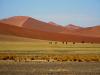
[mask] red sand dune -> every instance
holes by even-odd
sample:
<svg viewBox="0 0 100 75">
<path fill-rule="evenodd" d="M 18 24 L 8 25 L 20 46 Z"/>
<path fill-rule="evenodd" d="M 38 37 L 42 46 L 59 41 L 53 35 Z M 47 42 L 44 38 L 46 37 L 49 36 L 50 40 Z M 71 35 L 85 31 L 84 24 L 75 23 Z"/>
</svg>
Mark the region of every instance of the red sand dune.
<svg viewBox="0 0 100 75">
<path fill-rule="evenodd" d="M 0 20 L 0 22 L 2 22 L 8 24 L 17 26 L 22 27 L 23 26 L 23 22 L 24 24 L 26 20 L 27 22 L 28 18 L 29 18 L 31 17 L 23 16 L 15 16 L 13 17 L 12 17 Z"/>
<path fill-rule="evenodd" d="M 64 28 L 60 26 L 61 27 L 54 25 L 53 25 L 40 21 L 37 20 L 32 18 L 29 18 L 23 25 L 23 27 L 31 29 L 37 29 L 43 31 L 54 32 L 58 32 L 56 33 L 63 31 L 64 29 Z"/>
<path fill-rule="evenodd" d="M 8 24 L 17 26 L 25 28 L 33 29 L 37 29 L 42 31 L 53 32 L 67 34 L 80 35 L 85 36 L 100 37 L 100 25 L 98 26 L 84 28 L 71 24 L 68 25 L 64 27 L 65 26 L 61 26 L 53 22 L 46 23 L 32 18 L 31 17 L 23 16 L 14 16 L 16 17 L 12 17 L 5 19 L 1 20 L 1 22 L 6 23 Z"/>
<path fill-rule="evenodd" d="M 37 29 L 42 31 L 55 32 L 60 32 L 64 30 L 64 27 L 60 26 L 53 25 L 48 23 L 37 20 L 30 17 L 24 16 L 14 16 L 16 17 L 12 17 L 5 19 L 1 20 L 1 22 L 8 24 L 22 27 L 32 29 Z"/>
<path fill-rule="evenodd" d="M 62 33 L 66 34 L 70 33 L 68 34 L 75 34 L 80 35 L 87 36 L 100 37 L 100 25 L 92 27 L 88 27 L 84 28 L 76 26 L 70 25 L 71 26 L 66 26 L 67 30 L 66 28 L 63 32 L 62 30 Z"/>
<path fill-rule="evenodd" d="M 70 24 L 64 27 L 67 29 L 72 30 L 80 29 L 83 28 L 72 24 Z"/>
<path fill-rule="evenodd" d="M 51 21 L 47 23 L 54 26 L 60 26 L 60 25 L 55 23 Z"/>
<path fill-rule="evenodd" d="M 83 40 L 89 42 L 93 42 L 91 41 L 97 42 L 96 40 L 97 38 L 97 40 L 100 39 L 100 26 L 89 27 L 85 28 L 80 27 L 70 24 L 69 25 L 64 27 L 56 24 L 57 23 L 51 22 L 47 23 L 34 19 L 30 17 L 24 16 L 14 16 L 16 17 L 11 17 L 6 19 L 0 20 L 1 24 L 0 28 L 2 32 L 1 31 L 1 35 L 2 33 L 6 33 L 8 34 L 20 36 L 24 37 L 33 38 L 35 39 L 36 36 L 36 39 L 50 40 L 65 41 L 65 40 L 70 41 L 74 41 L 81 42 Z M 2 30 L 2 26 L 3 28 L 6 31 L 3 31 Z M 3 25 L 7 27 L 4 28 Z M 11 29 L 11 27 L 13 28 L 14 26 L 14 29 Z M 10 27 L 10 29 L 6 29 L 8 28 Z M 19 32 L 20 31 L 22 32 Z"/>
<path fill-rule="evenodd" d="M 95 27 L 91 27 L 85 28 L 79 31 L 78 32 L 85 35 L 85 34 L 89 36 L 91 36 L 100 37 L 100 26 L 93 26 Z"/>
<path fill-rule="evenodd" d="M 98 37 L 94 37 L 84 36 L 76 35 L 68 34 L 64 34 L 52 32 L 48 32 L 35 29 L 31 29 L 25 28 L 20 27 L 7 24 L 1 23 L 0 24 L 0 34 L 10 35 L 14 35 L 17 36 L 30 38 L 37 39 L 47 40 L 60 41 L 64 41 L 79 42 L 83 42 L 81 41 L 87 42 L 91 42 L 100 43 L 100 38 Z"/>
</svg>

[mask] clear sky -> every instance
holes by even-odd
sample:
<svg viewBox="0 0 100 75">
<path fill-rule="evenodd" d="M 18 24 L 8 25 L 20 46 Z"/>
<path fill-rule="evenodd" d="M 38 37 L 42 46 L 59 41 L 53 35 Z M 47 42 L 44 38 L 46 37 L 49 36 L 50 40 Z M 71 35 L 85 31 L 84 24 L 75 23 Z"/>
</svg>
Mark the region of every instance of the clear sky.
<svg viewBox="0 0 100 75">
<path fill-rule="evenodd" d="M 52 21 L 58 24 L 65 25 L 69 24 L 73 24 L 85 27 L 88 26 L 100 25 L 100 0 L 0 0 L 0 19 L 9 17 L 14 16 L 30 16 L 36 19 L 43 20 L 41 21 L 47 22 Z"/>
</svg>

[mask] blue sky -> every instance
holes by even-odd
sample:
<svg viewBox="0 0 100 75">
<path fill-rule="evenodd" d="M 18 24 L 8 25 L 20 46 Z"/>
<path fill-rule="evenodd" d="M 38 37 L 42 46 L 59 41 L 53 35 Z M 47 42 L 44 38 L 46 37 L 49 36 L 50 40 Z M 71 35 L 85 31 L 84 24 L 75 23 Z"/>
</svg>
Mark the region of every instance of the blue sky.
<svg viewBox="0 0 100 75">
<path fill-rule="evenodd" d="M 52 21 L 58 24 L 62 25 L 73 24 L 85 27 L 88 26 L 100 25 L 100 0 L 0 0 L 0 19 L 1 19 L 13 16 L 30 16 L 36 19 L 43 20 L 41 21 L 47 22 Z"/>
</svg>

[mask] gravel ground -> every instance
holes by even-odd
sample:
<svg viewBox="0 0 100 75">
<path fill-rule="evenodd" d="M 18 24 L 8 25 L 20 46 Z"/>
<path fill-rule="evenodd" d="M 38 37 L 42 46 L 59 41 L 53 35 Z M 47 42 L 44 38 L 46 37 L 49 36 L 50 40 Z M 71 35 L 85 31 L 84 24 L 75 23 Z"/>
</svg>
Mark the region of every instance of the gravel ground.
<svg viewBox="0 0 100 75">
<path fill-rule="evenodd" d="M 39 62 L 41 61 L 31 62 L 12 62 L 14 61 L 2 62 L 0 60 L 0 75 L 100 75 L 100 62 L 41 62 L 43 61 Z"/>
</svg>

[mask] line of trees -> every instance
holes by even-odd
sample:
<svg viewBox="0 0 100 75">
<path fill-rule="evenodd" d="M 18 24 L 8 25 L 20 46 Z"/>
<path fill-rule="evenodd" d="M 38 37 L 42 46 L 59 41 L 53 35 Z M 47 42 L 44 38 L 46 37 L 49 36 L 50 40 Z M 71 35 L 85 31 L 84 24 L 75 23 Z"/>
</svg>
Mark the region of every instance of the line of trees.
<svg viewBox="0 0 100 75">
<path fill-rule="evenodd" d="M 56 41 L 54 42 L 49 42 L 49 44 L 58 44 L 58 42 Z M 68 44 L 68 42 L 64 42 L 63 40 L 62 44 Z M 79 42 L 83 44 L 86 42 L 84 41 Z M 76 44 L 78 42 L 73 42 L 71 43 Z M 93 44 L 93 42 L 89 42 L 92 44 Z"/>
</svg>

